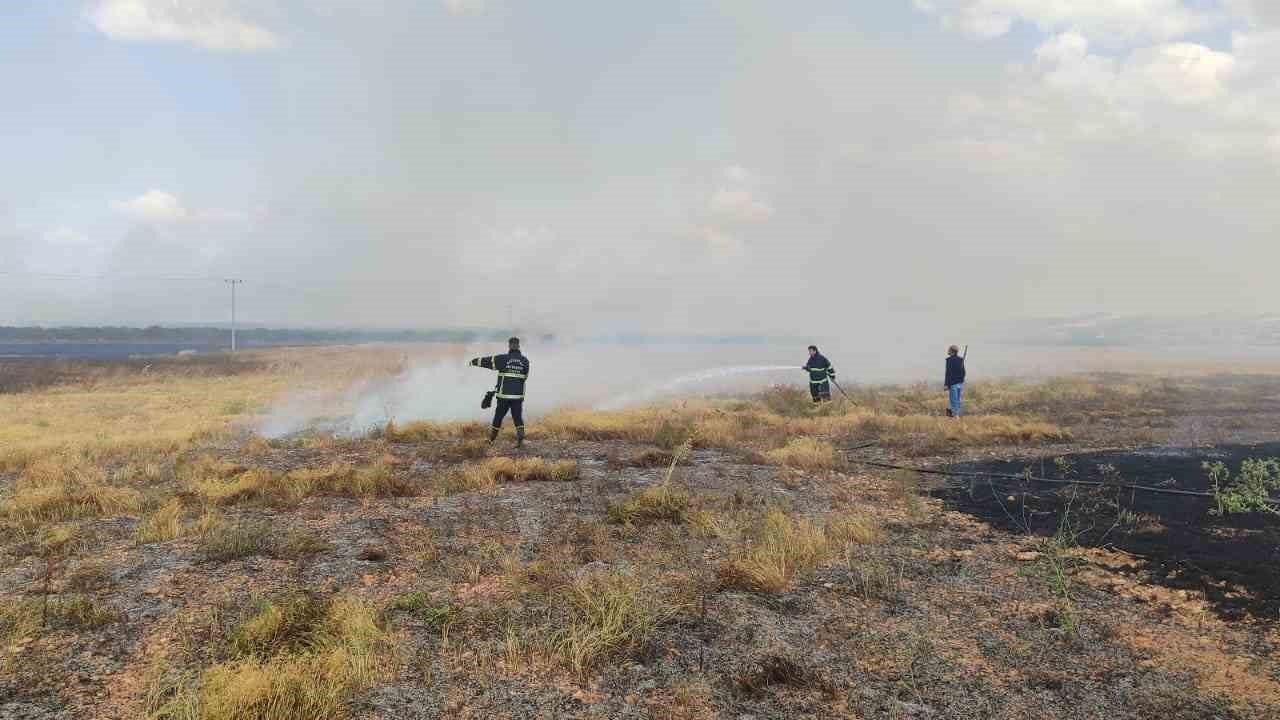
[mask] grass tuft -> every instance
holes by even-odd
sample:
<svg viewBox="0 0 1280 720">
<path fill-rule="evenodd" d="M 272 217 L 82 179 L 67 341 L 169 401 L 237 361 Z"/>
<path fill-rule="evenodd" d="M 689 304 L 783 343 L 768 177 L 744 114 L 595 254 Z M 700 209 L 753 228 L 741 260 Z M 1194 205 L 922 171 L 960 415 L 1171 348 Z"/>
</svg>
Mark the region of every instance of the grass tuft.
<svg viewBox="0 0 1280 720">
<path fill-rule="evenodd" d="M 536 481 L 572 481 L 579 477 L 577 461 L 567 460 L 549 463 L 541 458 L 525 458 L 495 457 L 476 463 L 468 464 L 460 470 L 446 472 L 436 478 L 434 484 L 439 493 L 449 494 L 488 489 L 502 483 Z"/>
<path fill-rule="evenodd" d="M 29 464 L 17 479 L 12 495 L 3 506 L 3 514 L 20 522 L 35 525 L 90 517 L 113 516 L 135 512 L 142 504 L 142 496 L 136 489 L 107 485 L 105 471 L 80 454 L 65 452 L 39 458 Z"/>
<path fill-rule="evenodd" d="M 632 525 L 648 523 L 665 520 L 676 522 L 683 520 L 691 499 L 687 492 L 666 481 L 633 492 L 618 502 L 609 504 L 607 508 L 607 516 L 612 523 Z"/>
<path fill-rule="evenodd" d="M 657 628 L 679 610 L 668 603 L 640 578 L 617 573 L 605 574 L 595 573 L 582 576 L 569 585 L 567 597 L 568 613 L 562 628 L 550 637 L 549 649 L 573 671 L 582 674 L 609 658 L 640 653 L 647 649 Z"/>
<path fill-rule="evenodd" d="M 831 444 L 808 437 L 796 437 L 788 440 L 784 447 L 767 453 L 766 456 L 772 464 L 807 470 L 830 470 L 841 466 L 841 459 L 837 451 Z"/>
<path fill-rule="evenodd" d="M 358 693 L 390 678 L 397 652 L 391 636 L 378 624 L 374 607 L 358 599 L 346 598 L 324 601 L 303 596 L 265 604 L 234 633 L 234 658 L 205 670 L 194 682 L 178 684 L 168 696 L 153 696 L 148 716 L 152 720 L 308 720 L 348 718 L 350 701 Z"/>
<path fill-rule="evenodd" d="M 266 555 L 271 547 L 270 539 L 272 532 L 271 526 L 264 522 L 233 522 L 218 519 L 209 521 L 209 525 L 201 535 L 199 542 L 200 551 L 209 560 L 219 562 L 228 561 L 256 555 Z"/>
<path fill-rule="evenodd" d="M 869 517 L 859 514 L 845 514 L 834 517 L 828 518 L 826 528 L 826 536 L 832 542 L 841 546 L 854 545 L 869 545 L 877 543 L 881 540 L 882 534 L 877 524 Z"/>
<path fill-rule="evenodd" d="M 831 543 L 823 528 L 804 518 L 793 518 L 775 508 L 767 513 L 748 541 L 747 547 L 719 567 L 720 584 L 724 587 L 764 593 L 779 593 L 788 589 L 795 578 L 812 570 L 828 558 L 832 550 Z"/>
<path fill-rule="evenodd" d="M 134 531 L 134 542 L 138 544 L 146 544 L 170 541 L 182 536 L 189 530 L 182 521 L 183 510 L 181 501 L 175 498 L 167 502 L 144 519 Z"/>
</svg>

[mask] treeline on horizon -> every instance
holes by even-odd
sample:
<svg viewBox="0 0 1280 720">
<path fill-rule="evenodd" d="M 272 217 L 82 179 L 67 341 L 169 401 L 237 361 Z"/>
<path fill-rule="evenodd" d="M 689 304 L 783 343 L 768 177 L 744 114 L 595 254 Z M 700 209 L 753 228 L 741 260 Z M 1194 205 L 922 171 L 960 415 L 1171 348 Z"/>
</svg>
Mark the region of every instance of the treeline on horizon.
<svg viewBox="0 0 1280 720">
<path fill-rule="evenodd" d="M 399 342 L 468 342 L 504 339 L 511 333 L 507 330 L 477 329 L 386 329 L 309 329 L 287 328 L 239 328 L 236 339 L 242 344 Z M 224 327 L 168 327 L 160 326 L 138 327 L 113 326 L 39 327 L 0 327 L 0 342 L 71 342 L 190 343 L 204 345 L 227 344 L 230 330 Z"/>
<path fill-rule="evenodd" d="M 509 329 L 474 328 L 402 329 L 322 329 L 246 327 L 237 329 L 237 339 L 241 345 L 334 344 L 377 342 L 428 342 L 461 343 L 502 341 L 514 333 Z M 0 326 L 0 343 L 187 343 L 208 347 L 228 344 L 230 329 L 226 327 L 200 326 L 184 327 L 158 326 L 139 327 L 121 326 Z M 573 338 L 577 342 L 608 344 L 794 344 L 808 341 L 800 338 L 751 335 L 658 335 L 639 333 L 618 333 L 605 335 L 590 335 Z M 515 330 L 515 334 L 528 335 L 543 343 L 566 339 L 549 332 L 525 333 Z"/>
</svg>

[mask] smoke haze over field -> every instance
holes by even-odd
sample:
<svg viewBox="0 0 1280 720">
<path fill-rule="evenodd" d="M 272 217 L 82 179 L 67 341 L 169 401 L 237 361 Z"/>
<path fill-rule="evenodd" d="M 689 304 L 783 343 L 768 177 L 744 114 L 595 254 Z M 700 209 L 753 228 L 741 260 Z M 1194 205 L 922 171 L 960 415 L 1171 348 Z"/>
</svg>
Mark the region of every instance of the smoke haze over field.
<svg viewBox="0 0 1280 720">
<path fill-rule="evenodd" d="M 323 0 L 68 0 L 7 4 L 0 14 L 0 81 L 9 111 L 0 116 L 0 273 L 0 320 L 0 324 L 195 322 L 226 318 L 225 276 L 243 277 L 241 314 L 248 322 L 366 326 L 502 325 L 508 320 L 569 335 L 619 331 L 779 333 L 858 338 L 859 344 L 958 336 L 1012 314 L 1250 312 L 1277 305 L 1280 205 L 1274 201 L 1280 153 L 1280 19 L 1263 0 L 1062 3 L 1048 0 L 936 0 L 892 3 L 772 2 L 519 3 L 508 0 Z"/>
</svg>

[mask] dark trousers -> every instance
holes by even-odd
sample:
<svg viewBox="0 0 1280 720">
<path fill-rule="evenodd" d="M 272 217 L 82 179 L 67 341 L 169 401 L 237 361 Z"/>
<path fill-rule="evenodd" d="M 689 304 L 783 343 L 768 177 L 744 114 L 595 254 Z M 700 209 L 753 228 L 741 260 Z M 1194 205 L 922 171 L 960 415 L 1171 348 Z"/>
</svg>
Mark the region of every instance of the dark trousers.
<svg viewBox="0 0 1280 720">
<path fill-rule="evenodd" d="M 517 429 L 524 428 L 522 412 L 523 408 L 523 399 L 512 400 L 499 398 L 496 401 L 495 412 L 492 427 L 496 429 L 501 428 L 504 419 L 509 411 Z"/>
<path fill-rule="evenodd" d="M 814 403 L 831 400 L 830 385 L 829 380 L 817 383 L 810 383 L 810 387 L 812 399 Z"/>
</svg>

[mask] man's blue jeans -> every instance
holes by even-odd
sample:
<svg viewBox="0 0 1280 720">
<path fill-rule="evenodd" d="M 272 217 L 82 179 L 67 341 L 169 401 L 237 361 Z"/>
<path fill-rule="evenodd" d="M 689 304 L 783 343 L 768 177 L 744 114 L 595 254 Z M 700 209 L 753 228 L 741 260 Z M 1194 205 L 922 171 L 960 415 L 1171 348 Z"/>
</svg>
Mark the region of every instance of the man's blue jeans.
<svg viewBox="0 0 1280 720">
<path fill-rule="evenodd" d="M 949 399 L 949 404 L 953 415 L 957 417 L 961 416 L 961 399 L 963 383 L 959 383 L 948 387 Z"/>
</svg>

